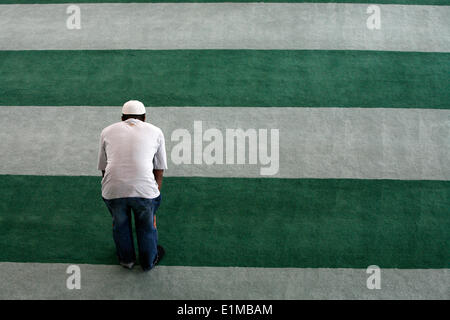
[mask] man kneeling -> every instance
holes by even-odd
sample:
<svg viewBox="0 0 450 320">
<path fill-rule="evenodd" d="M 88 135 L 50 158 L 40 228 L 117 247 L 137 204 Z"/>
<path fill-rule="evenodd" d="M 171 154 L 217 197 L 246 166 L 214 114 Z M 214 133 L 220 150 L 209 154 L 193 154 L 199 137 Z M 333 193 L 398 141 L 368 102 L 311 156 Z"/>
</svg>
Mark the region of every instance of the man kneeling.
<svg viewBox="0 0 450 320">
<path fill-rule="evenodd" d="M 167 167 L 164 135 L 158 127 L 146 122 L 146 111 L 144 106 L 140 101 L 132 100 L 124 104 L 122 110 L 122 120 L 107 127 L 101 132 L 98 169 L 102 171 L 102 197 L 112 216 L 113 224 L 113 236 L 119 261 L 122 266 L 131 269 L 136 261 L 132 230 L 132 219 L 131 214 L 133 210 L 139 254 L 139 261 L 144 271 L 152 269 L 162 258 L 165 251 L 158 243 L 158 236 L 156 226 L 156 213 L 161 201 L 160 191 L 162 186 L 163 172 Z"/>
</svg>

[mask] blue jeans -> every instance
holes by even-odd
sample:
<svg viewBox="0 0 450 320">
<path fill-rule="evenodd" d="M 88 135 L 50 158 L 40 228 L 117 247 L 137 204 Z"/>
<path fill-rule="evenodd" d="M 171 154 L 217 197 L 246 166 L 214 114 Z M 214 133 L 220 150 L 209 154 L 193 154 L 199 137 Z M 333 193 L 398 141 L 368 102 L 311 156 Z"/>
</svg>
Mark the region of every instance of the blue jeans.
<svg viewBox="0 0 450 320">
<path fill-rule="evenodd" d="M 115 242 L 117 254 L 119 261 L 125 263 L 132 263 L 136 261 L 136 256 L 133 239 L 132 228 L 132 222 L 131 211 L 133 211 L 136 231 L 139 255 L 139 260 L 142 268 L 146 271 L 153 268 L 155 259 L 157 255 L 157 247 L 158 237 L 157 230 L 153 224 L 153 220 L 161 201 L 161 194 L 157 198 L 151 199 L 135 197 L 111 199 L 103 199 L 112 216 L 113 224 L 113 238 Z"/>
</svg>

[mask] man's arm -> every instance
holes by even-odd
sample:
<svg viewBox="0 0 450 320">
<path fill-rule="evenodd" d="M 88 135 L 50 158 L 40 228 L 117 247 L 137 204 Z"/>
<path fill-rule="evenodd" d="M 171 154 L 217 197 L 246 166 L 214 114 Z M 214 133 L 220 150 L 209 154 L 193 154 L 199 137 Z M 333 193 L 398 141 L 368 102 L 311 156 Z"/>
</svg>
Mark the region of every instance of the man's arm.
<svg viewBox="0 0 450 320">
<path fill-rule="evenodd" d="M 155 179 L 158 185 L 158 189 L 161 191 L 163 176 L 163 174 L 164 170 L 160 169 L 154 169 L 153 172 Z"/>
<path fill-rule="evenodd" d="M 153 173 L 156 181 L 158 185 L 158 189 L 161 191 L 164 170 L 167 169 L 167 163 L 165 145 L 164 134 L 163 136 L 162 130 L 159 137 L 159 145 L 156 153 L 155 154 L 153 161 L 153 169 L 154 167 Z"/>
<path fill-rule="evenodd" d="M 163 174 L 164 170 L 160 169 L 154 169 L 153 172 L 156 182 L 157 182 L 159 191 L 161 191 L 163 176 Z M 154 215 L 154 219 L 153 223 L 155 228 L 157 227 L 156 224 L 156 215 Z"/>
<path fill-rule="evenodd" d="M 158 185 L 158 189 L 161 191 L 163 176 L 163 174 L 164 170 L 160 169 L 154 169 L 153 172 L 155 179 Z M 157 227 L 156 222 L 156 215 L 154 215 L 154 218 L 153 223 L 155 229 Z"/>
<path fill-rule="evenodd" d="M 107 164 L 107 157 L 103 142 L 103 137 L 101 133 L 99 146 L 98 161 L 98 165 L 97 167 L 99 171 L 100 169 L 102 173 L 102 177 L 104 177 Z"/>
</svg>

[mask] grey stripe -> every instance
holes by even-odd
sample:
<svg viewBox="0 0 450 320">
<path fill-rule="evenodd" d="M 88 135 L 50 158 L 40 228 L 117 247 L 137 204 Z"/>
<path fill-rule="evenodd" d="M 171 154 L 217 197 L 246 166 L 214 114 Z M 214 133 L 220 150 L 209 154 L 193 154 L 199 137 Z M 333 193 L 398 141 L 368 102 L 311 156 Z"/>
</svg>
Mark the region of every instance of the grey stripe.
<svg viewBox="0 0 450 320">
<path fill-rule="evenodd" d="M 59 49 L 63 50 L 96 49 L 301 49 L 338 50 L 382 50 L 405 51 L 450 52 L 450 6 L 385 5 L 381 5 L 381 30 L 369 30 L 366 25 L 368 4 L 303 3 L 299 4 L 249 3 L 159 3 L 145 4 L 130 3 L 118 4 L 79 4 L 81 11 L 81 30 L 68 30 L 66 26 L 68 4 L 44 5 L 0 5 L 0 50 L 30 50 Z"/>
<path fill-rule="evenodd" d="M 142 272 L 138 265 L 131 271 L 118 266 L 94 265 L 79 265 L 81 277 L 81 289 L 67 290 L 66 282 L 70 274 L 65 273 L 69 264 L 9 263 L 0 263 L 0 299 L 160 299 L 164 300 L 177 299 L 355 299 L 449 299 L 450 276 L 449 269 L 381 269 L 381 289 L 367 289 L 367 280 L 370 275 L 366 273 L 366 269 L 329 269 L 263 268 L 159 266 L 147 273 Z"/>
<path fill-rule="evenodd" d="M 199 164 L 174 164 L 171 156 L 172 148 L 180 142 L 170 140 L 175 129 L 186 128 L 194 138 L 194 121 L 202 121 L 203 133 L 209 128 L 218 128 L 224 137 L 224 162 L 225 158 L 226 129 L 279 129 L 279 170 L 277 174 L 264 177 L 295 178 L 339 178 L 425 180 L 450 180 L 450 110 L 421 109 L 307 108 L 177 107 L 147 107 L 148 120 L 162 129 L 165 135 L 169 169 L 166 176 L 245 177 L 261 177 L 261 168 L 269 166 L 259 163 L 250 165 L 246 155 L 246 164 L 215 165 Z M 0 153 L 2 157 L 0 164 L 0 174 L 59 175 L 100 175 L 96 168 L 100 132 L 105 127 L 120 120 L 121 107 L 0 107 Z M 203 148 L 210 143 L 204 141 Z M 195 150 L 191 141 L 191 150 Z"/>
</svg>

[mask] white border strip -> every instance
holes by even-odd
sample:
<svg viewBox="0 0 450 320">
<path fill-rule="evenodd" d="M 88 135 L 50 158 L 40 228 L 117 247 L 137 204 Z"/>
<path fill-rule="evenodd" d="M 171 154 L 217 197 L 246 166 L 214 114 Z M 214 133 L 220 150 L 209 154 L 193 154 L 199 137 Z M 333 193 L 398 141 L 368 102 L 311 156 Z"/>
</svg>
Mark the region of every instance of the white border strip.
<svg viewBox="0 0 450 320">
<path fill-rule="evenodd" d="M 122 49 L 227 49 L 364 50 L 450 52 L 450 6 L 389 5 L 314 3 L 113 3 L 98 4 L 10 5 L 0 5 L 0 50 L 41 50 Z"/>
<path fill-rule="evenodd" d="M 74 271 L 66 272 L 70 264 L 16 263 L 0 262 L 0 299 L 153 299 L 166 300 L 179 299 L 183 300 L 192 299 L 268 299 L 417 299 L 449 299 L 450 276 L 449 269 L 380 269 L 380 289 L 368 289 L 367 282 L 372 273 L 368 274 L 366 269 L 282 268 L 201 267 L 157 266 L 146 274 L 137 265 L 131 271 L 118 266 L 80 264 L 80 289 L 67 289 L 67 279 L 74 275 Z"/>
<path fill-rule="evenodd" d="M 264 108 L 230 107 L 147 107 L 148 121 L 161 128 L 165 136 L 169 168 L 164 175 L 171 176 L 297 178 L 346 178 L 369 179 L 428 180 L 450 180 L 450 110 L 427 109 L 353 108 Z M 0 164 L 0 174 L 88 176 L 98 176 L 97 161 L 100 133 L 104 127 L 120 120 L 121 107 L 7 107 L 1 106 L 0 111 L 0 153 L 2 157 Z M 248 153 L 244 164 L 226 164 L 226 129 L 267 129 L 268 151 L 272 150 L 270 129 L 279 129 L 278 154 L 278 172 L 273 175 L 261 176 L 261 168 L 268 167 L 261 160 L 259 144 L 257 164 L 249 164 Z M 201 142 L 200 157 L 202 164 L 193 164 L 196 151 L 194 121 L 202 121 L 202 133 L 198 136 L 205 137 L 206 129 L 215 128 L 223 135 L 223 154 L 224 164 L 205 164 L 204 153 L 209 142 Z M 181 140 L 172 141 L 172 135 L 176 129 L 186 129 L 191 135 L 191 164 L 174 164 L 172 151 Z M 274 159 L 269 166 L 275 167 Z"/>
</svg>

